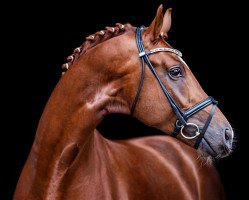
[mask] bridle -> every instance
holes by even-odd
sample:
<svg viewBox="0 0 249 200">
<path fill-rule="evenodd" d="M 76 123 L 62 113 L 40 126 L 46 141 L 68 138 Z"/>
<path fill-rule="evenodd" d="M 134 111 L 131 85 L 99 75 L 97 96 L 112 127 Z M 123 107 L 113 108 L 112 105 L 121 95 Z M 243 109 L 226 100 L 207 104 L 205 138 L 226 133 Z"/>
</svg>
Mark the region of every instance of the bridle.
<svg viewBox="0 0 249 200">
<path fill-rule="evenodd" d="M 143 26 L 136 29 L 136 41 L 139 53 L 139 57 L 141 58 L 142 64 L 141 78 L 137 92 L 131 108 L 131 115 L 133 115 L 136 106 L 142 87 L 144 79 L 145 67 L 145 62 L 158 82 L 162 90 L 169 102 L 173 110 L 176 115 L 177 119 L 174 130 L 172 134 L 173 137 L 176 137 L 180 131 L 182 136 L 186 139 L 190 140 L 195 139 L 196 141 L 193 148 L 198 148 L 211 121 L 218 103 L 214 98 L 210 96 L 185 111 L 181 110 L 166 88 L 163 84 L 153 66 L 148 57 L 148 55 L 159 52 L 168 52 L 173 53 L 181 57 L 182 56 L 181 52 L 175 49 L 169 48 L 156 48 L 151 50 L 145 51 L 144 46 L 142 40 L 142 32 L 144 28 Z M 204 126 L 201 128 L 197 125 L 195 123 L 187 122 L 188 118 L 190 117 L 211 104 L 213 104 L 212 108 Z M 193 136 L 189 136 L 185 135 L 183 131 L 187 127 L 191 127 L 195 128 L 195 133 Z"/>
</svg>

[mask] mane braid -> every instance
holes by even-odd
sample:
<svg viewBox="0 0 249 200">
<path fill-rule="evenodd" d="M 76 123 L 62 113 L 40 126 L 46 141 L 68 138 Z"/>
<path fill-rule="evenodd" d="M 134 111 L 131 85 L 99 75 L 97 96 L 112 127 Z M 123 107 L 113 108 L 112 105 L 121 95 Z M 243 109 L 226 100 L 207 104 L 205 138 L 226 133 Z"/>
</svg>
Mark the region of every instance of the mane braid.
<svg viewBox="0 0 249 200">
<path fill-rule="evenodd" d="M 85 53 L 85 52 L 98 44 L 99 44 L 114 37 L 118 36 L 124 33 L 128 28 L 128 27 L 129 26 L 118 23 L 117 22 L 115 27 L 106 27 L 105 30 L 103 30 L 99 31 L 94 34 L 90 35 L 87 38 L 86 36 L 86 41 L 79 47 L 75 48 L 73 52 L 70 56 L 67 57 L 67 62 L 62 65 L 62 75 L 66 72 L 73 63 L 77 60 L 79 56 Z"/>
</svg>

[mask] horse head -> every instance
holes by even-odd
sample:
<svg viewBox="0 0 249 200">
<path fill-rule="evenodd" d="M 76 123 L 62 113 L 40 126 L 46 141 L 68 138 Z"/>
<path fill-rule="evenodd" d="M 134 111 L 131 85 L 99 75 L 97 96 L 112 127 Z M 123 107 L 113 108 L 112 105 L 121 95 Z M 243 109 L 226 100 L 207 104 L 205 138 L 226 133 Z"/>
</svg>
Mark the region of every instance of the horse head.
<svg viewBox="0 0 249 200">
<path fill-rule="evenodd" d="M 231 152 L 233 139 L 233 131 L 229 123 L 217 106 L 217 101 L 210 97 L 205 93 L 188 66 L 181 57 L 182 53 L 169 45 L 167 41 L 168 35 L 171 25 L 171 9 L 168 9 L 164 15 L 162 6 L 160 6 L 154 19 L 149 27 L 134 27 L 129 24 L 122 25 L 118 23 L 116 27 L 109 27 L 86 38 L 86 42 L 80 47 L 75 49 L 74 54 L 68 58 L 68 62 L 62 66 L 65 70 L 69 69 L 61 79 L 66 79 L 76 71 L 80 76 L 73 78 L 74 82 L 82 82 L 81 88 L 90 86 L 95 89 L 90 90 L 84 94 L 87 100 L 86 104 L 89 109 L 97 106 L 102 117 L 109 113 L 120 113 L 131 114 L 146 125 L 159 129 L 168 135 L 173 135 L 185 143 L 198 149 L 204 156 L 225 157 Z"/>
</svg>

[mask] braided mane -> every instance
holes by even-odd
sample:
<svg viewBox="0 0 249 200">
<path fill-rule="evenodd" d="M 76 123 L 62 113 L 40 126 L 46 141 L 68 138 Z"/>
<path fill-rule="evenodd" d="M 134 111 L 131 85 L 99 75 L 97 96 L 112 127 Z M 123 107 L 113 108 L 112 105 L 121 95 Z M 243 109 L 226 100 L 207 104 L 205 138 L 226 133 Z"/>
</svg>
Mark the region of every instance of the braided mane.
<svg viewBox="0 0 249 200">
<path fill-rule="evenodd" d="M 79 47 L 75 48 L 73 52 L 70 56 L 67 57 L 67 62 L 62 65 L 62 75 L 66 72 L 73 63 L 77 60 L 79 56 L 85 53 L 86 51 L 100 43 L 105 41 L 116 36 L 123 34 L 128 27 L 129 26 L 121 24 L 117 22 L 115 27 L 106 27 L 105 30 L 102 30 L 95 33 L 86 37 L 86 41 Z"/>
</svg>

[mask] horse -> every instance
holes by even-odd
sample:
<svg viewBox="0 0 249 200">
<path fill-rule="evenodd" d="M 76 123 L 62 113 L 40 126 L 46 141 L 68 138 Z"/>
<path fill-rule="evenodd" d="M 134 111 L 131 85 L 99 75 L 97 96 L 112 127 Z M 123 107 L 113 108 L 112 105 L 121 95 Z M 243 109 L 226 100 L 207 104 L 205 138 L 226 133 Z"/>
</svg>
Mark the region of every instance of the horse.
<svg viewBox="0 0 249 200">
<path fill-rule="evenodd" d="M 54 89 L 48 101 L 42 114 L 31 150 L 18 181 L 14 195 L 14 200 L 27 199 L 75 199 L 160 199 L 213 200 L 225 198 L 223 187 L 214 165 L 204 163 L 210 158 L 221 158 L 229 155 L 232 148 L 234 133 L 228 121 L 217 106 L 217 101 L 204 92 L 188 66 L 182 58 L 181 52 L 173 48 L 167 41 L 168 35 L 171 25 L 171 8 L 167 9 L 164 15 L 162 4 L 158 9 L 155 17 L 148 27 L 135 27 L 128 23 L 124 24 L 117 23 L 114 27 L 108 27 L 89 36 L 81 46 L 76 48 L 63 65 L 63 74 Z M 107 139 L 100 134 L 96 128 L 109 113 L 121 113 L 133 116 L 143 123 L 162 131 L 165 135 L 157 135 L 121 140 L 113 140 Z"/>
</svg>

